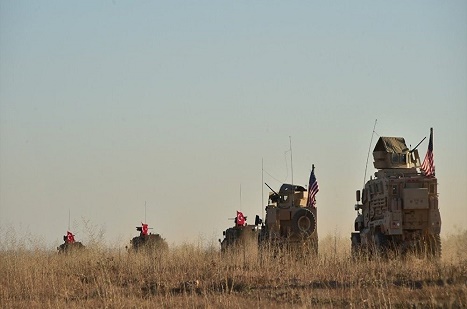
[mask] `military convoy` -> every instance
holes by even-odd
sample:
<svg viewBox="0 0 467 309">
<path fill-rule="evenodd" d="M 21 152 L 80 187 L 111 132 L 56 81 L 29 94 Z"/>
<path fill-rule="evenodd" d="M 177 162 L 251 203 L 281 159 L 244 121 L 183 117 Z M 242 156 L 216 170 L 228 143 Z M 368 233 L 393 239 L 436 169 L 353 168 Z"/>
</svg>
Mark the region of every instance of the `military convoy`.
<svg viewBox="0 0 467 309">
<path fill-rule="evenodd" d="M 432 153 L 432 133 L 431 131 L 429 149 L 423 165 L 421 165 L 417 148 L 411 150 L 406 146 L 404 138 L 398 137 L 380 137 L 373 150 L 374 166 L 378 170 L 375 174 L 375 178 L 371 178 L 365 185 L 362 191 L 356 191 L 356 206 L 357 216 L 354 223 L 355 232 L 351 233 L 351 253 L 355 257 L 363 253 L 373 255 L 379 253 L 385 254 L 391 252 L 398 254 L 413 252 L 431 257 L 439 257 L 441 253 L 440 231 L 441 227 L 441 219 L 438 204 L 437 180 L 434 174 L 434 169 Z M 421 173 L 416 168 L 421 168 Z"/>
<path fill-rule="evenodd" d="M 420 143 L 412 150 L 407 147 L 403 137 L 380 137 L 373 150 L 374 166 L 378 171 L 366 183 L 362 191 L 356 190 L 356 206 L 357 216 L 354 222 L 354 230 L 351 234 L 351 251 L 353 258 L 365 254 L 373 255 L 393 252 L 397 254 L 412 252 L 425 256 L 438 258 L 441 254 L 440 232 L 441 228 L 441 218 L 438 206 L 437 179 L 434 174 L 432 130 L 431 130 L 428 152 L 422 165 L 417 148 Z M 224 240 L 219 240 L 222 252 L 241 247 L 253 246 L 261 249 L 268 248 L 296 250 L 307 253 L 318 254 L 317 213 L 315 197 L 318 190 L 313 166 L 308 190 L 297 184 L 282 184 L 277 193 L 268 185 L 271 190 L 266 208 L 265 222 L 256 215 L 254 224 L 246 224 L 247 218 L 238 210 L 234 225 L 223 232 Z M 132 251 L 151 250 L 163 251 L 168 249 L 168 243 L 158 234 L 149 233 L 148 224 L 143 223 L 135 229 L 141 233 L 130 241 Z M 68 252 L 84 248 L 81 242 L 76 242 L 72 233 L 68 231 L 64 238 L 64 243 L 57 248 L 60 253 Z"/>
</svg>

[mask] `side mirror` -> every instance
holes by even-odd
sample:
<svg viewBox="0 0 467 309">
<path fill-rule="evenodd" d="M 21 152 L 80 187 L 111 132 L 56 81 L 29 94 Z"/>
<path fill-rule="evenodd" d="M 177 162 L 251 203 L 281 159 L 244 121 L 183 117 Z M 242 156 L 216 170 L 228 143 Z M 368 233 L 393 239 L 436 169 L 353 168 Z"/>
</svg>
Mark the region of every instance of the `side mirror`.
<svg viewBox="0 0 467 309">
<path fill-rule="evenodd" d="M 227 235 L 226 234 L 226 233 L 227 232 L 223 231 L 223 236 Z"/>
<path fill-rule="evenodd" d="M 356 193 L 356 201 L 359 202 L 360 202 L 361 198 L 361 194 L 360 190 L 357 190 Z"/>
<path fill-rule="evenodd" d="M 219 243 L 221 243 L 221 239 L 218 239 Z"/>
<path fill-rule="evenodd" d="M 260 219 L 259 215 L 256 215 L 255 220 L 255 224 L 256 226 L 262 224 L 262 219 Z"/>
</svg>

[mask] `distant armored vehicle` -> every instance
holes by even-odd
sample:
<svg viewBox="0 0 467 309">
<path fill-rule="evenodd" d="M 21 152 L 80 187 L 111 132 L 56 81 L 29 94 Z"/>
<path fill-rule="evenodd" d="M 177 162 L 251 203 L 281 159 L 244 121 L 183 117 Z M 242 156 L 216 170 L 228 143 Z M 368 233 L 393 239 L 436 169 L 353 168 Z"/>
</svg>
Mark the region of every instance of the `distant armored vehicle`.
<svg viewBox="0 0 467 309">
<path fill-rule="evenodd" d="M 296 250 L 301 250 L 302 252 L 317 253 L 318 249 L 317 218 L 317 209 L 313 203 L 309 203 L 307 191 L 304 187 L 298 185 L 288 184 L 284 184 L 280 187 L 279 192 L 275 192 L 272 188 L 268 186 L 272 191 L 269 195 L 269 200 L 266 209 L 266 218 L 260 232 L 259 239 L 260 246 L 270 245 L 278 247 Z"/>
<path fill-rule="evenodd" d="M 253 245 L 256 247 L 258 243 L 258 225 L 262 224 L 258 216 L 256 216 L 255 224 L 253 225 L 246 224 L 247 218 L 242 212 L 237 211 L 237 215 L 234 220 L 235 222 L 234 227 L 229 228 L 222 233 L 224 237 L 222 241 L 219 239 L 221 247 L 221 252 L 225 252 L 230 249 L 236 250 L 240 246 L 244 247 L 246 246 Z"/>
<path fill-rule="evenodd" d="M 434 174 L 432 131 L 431 129 L 430 140 L 427 155 L 421 166 L 417 148 L 410 150 L 406 146 L 404 138 L 398 137 L 380 137 L 373 150 L 374 166 L 378 170 L 375 174 L 375 178 L 370 177 L 362 192 L 356 191 L 357 204 L 355 206 L 357 217 L 354 224 L 355 232 L 351 233 L 351 241 L 352 255 L 356 256 L 360 253 L 387 253 L 389 248 L 398 253 L 414 252 L 438 258 L 441 254 L 440 234 L 441 220 L 438 204 L 437 180 Z M 416 169 L 421 167 L 421 173 Z"/>
<path fill-rule="evenodd" d="M 155 234 L 149 233 L 149 229 L 148 224 L 142 223 L 143 224 L 135 229 L 140 232 L 139 236 L 135 237 L 130 241 L 131 247 L 134 251 L 146 250 L 161 251 L 168 249 L 168 245 L 166 241 L 159 234 Z"/>
<path fill-rule="evenodd" d="M 67 231 L 67 235 L 63 236 L 64 243 L 60 245 L 57 249 L 59 253 L 69 253 L 73 251 L 80 250 L 85 248 L 85 246 L 80 242 L 75 241 L 74 234 L 71 233 L 73 232 Z"/>
</svg>

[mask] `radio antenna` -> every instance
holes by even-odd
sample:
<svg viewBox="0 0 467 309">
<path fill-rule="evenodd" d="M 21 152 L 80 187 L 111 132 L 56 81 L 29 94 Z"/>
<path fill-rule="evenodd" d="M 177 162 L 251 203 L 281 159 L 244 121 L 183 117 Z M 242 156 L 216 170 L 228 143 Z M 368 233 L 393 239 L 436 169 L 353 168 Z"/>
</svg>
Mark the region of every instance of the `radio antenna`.
<svg viewBox="0 0 467 309">
<path fill-rule="evenodd" d="M 293 195 L 295 192 L 295 188 L 293 176 L 293 160 L 292 147 L 292 143 L 291 136 L 289 136 L 290 148 L 290 153 L 291 159 L 290 157 L 291 163 L 291 176 L 293 191 Z M 294 205 L 294 198 L 292 198 L 292 208 Z"/>
<path fill-rule="evenodd" d="M 363 188 L 365 185 L 366 175 L 367 171 L 369 156 L 371 148 L 373 137 L 375 133 L 376 123 L 377 125 L 377 119 L 375 119 L 375 121 L 371 137 L 370 141 L 369 148 L 367 156 L 365 171 L 365 173 L 363 183 Z"/>
<path fill-rule="evenodd" d="M 261 196 L 262 196 L 261 201 L 262 217 L 260 218 L 264 218 L 264 185 L 263 187 L 264 179 L 264 160 L 263 157 L 261 162 L 262 164 L 262 175 Z"/>
<path fill-rule="evenodd" d="M 240 201 L 239 205 L 241 210 L 242 208 L 242 187 L 240 182 L 239 198 L 240 199 L 239 203 Z"/>
<path fill-rule="evenodd" d="M 70 212 L 70 208 L 69 210 L 68 223 L 68 232 L 70 229 L 70 215 L 71 217 Z"/>
<path fill-rule="evenodd" d="M 291 177 L 292 185 L 294 184 L 293 173 L 293 160 L 292 147 L 292 143 L 291 136 L 289 136 L 290 153 L 291 169 Z"/>
</svg>

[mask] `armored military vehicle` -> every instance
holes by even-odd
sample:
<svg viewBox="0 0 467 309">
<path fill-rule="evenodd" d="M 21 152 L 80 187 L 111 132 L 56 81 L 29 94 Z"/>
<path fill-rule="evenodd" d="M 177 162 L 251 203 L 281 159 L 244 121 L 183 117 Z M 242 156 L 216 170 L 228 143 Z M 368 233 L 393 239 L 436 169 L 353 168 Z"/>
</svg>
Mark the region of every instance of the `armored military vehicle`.
<svg viewBox="0 0 467 309">
<path fill-rule="evenodd" d="M 80 242 L 75 241 L 74 235 L 71 231 L 67 231 L 67 235 L 63 236 L 64 243 L 60 245 L 57 249 L 59 253 L 71 253 L 69 252 L 80 250 L 85 248 L 85 246 Z"/>
<path fill-rule="evenodd" d="M 271 190 L 266 208 L 266 217 L 259 236 L 259 242 L 260 246 L 270 245 L 276 248 L 278 247 L 317 254 L 318 250 L 317 217 L 317 208 L 308 202 L 308 194 L 306 189 L 302 186 L 291 184 L 282 184 L 278 192 L 274 191 L 270 186 L 266 184 Z"/>
<path fill-rule="evenodd" d="M 256 215 L 255 224 L 246 224 L 247 218 L 242 212 L 237 211 L 237 215 L 234 219 L 234 226 L 225 230 L 223 233 L 224 238 L 221 240 L 219 240 L 221 247 L 221 252 L 225 252 L 230 249 L 236 250 L 240 247 L 245 247 L 253 245 L 253 246 L 257 247 L 258 243 L 258 238 L 259 226 L 262 223 L 258 216 Z"/>
<path fill-rule="evenodd" d="M 145 250 L 148 251 L 163 251 L 168 249 L 168 245 L 166 241 L 159 234 L 155 234 L 149 233 L 149 229 L 148 224 L 142 223 L 143 224 L 135 229 L 140 232 L 140 235 L 133 238 L 130 242 L 132 250 L 137 251 Z"/>
<path fill-rule="evenodd" d="M 428 151 L 423 164 L 421 166 L 417 146 L 410 151 L 406 145 L 403 137 L 380 137 L 373 150 L 374 166 L 377 170 L 374 177 L 367 181 L 362 191 L 356 191 L 356 205 L 357 217 L 354 223 L 355 232 L 351 233 L 351 241 L 352 255 L 356 256 L 363 252 L 369 254 L 394 252 L 401 253 L 413 252 L 434 257 L 439 257 L 441 253 L 440 233 L 441 225 L 441 219 L 438 204 L 437 180 L 434 174 L 432 134 L 431 129 Z M 421 167 L 421 171 L 416 170 Z"/>
</svg>

